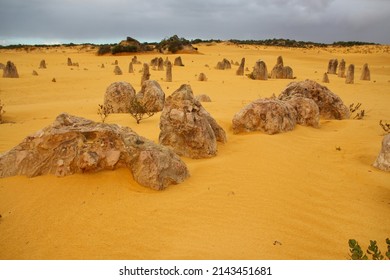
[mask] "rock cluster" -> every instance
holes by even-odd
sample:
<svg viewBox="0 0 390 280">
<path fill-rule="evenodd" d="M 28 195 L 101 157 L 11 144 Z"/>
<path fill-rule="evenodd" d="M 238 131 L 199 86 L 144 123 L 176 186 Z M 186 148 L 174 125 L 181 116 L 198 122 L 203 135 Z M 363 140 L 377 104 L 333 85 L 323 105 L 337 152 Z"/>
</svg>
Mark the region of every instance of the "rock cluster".
<svg viewBox="0 0 390 280">
<path fill-rule="evenodd" d="M 355 68 L 353 64 L 350 64 L 348 67 L 346 77 L 345 83 L 348 84 L 354 84 L 354 68 Z"/>
<path fill-rule="evenodd" d="M 5 66 L 3 70 L 3 78 L 19 78 L 19 75 L 16 67 L 13 62 L 9 61 L 8 61 Z"/>
<path fill-rule="evenodd" d="M 182 63 L 182 59 L 179 55 L 179 57 L 176 57 L 174 61 L 174 66 L 184 66 L 183 61 Z"/>
<path fill-rule="evenodd" d="M 224 58 L 223 60 L 217 63 L 216 68 L 216 69 L 221 70 L 231 69 L 231 64 L 228 60 Z"/>
<path fill-rule="evenodd" d="M 274 79 L 293 79 L 293 72 L 292 68 L 288 66 L 284 66 L 283 61 L 283 59 L 280 55 L 277 59 L 277 63 L 276 64 L 271 71 L 270 77 Z"/>
<path fill-rule="evenodd" d="M 378 156 L 373 165 L 375 167 L 381 170 L 390 172 L 390 134 L 386 134 L 388 135 L 385 135 L 382 141 L 382 145 L 381 150 Z"/>
<path fill-rule="evenodd" d="M 173 151 L 138 135 L 129 128 L 123 127 L 113 124 L 97 123 L 83 118 L 61 113 L 52 124 L 33 134 L 24 139 L 20 144 L 0 156 L 0 177 L 23 175 L 31 177 L 47 174 L 54 174 L 58 176 L 64 176 L 76 173 L 95 172 L 102 170 L 126 167 L 130 169 L 135 180 L 140 184 L 160 191 L 171 184 L 176 184 L 185 180 L 189 175 L 186 165 Z"/>
<path fill-rule="evenodd" d="M 328 64 L 328 68 L 327 73 L 330 74 L 336 74 L 337 71 L 338 61 L 337 59 L 330 59 Z"/>
<path fill-rule="evenodd" d="M 134 99 L 136 94 L 134 89 L 129 83 L 125 82 L 113 82 L 107 89 L 104 96 L 104 105 L 107 108 L 112 108 L 112 113 L 128 113 L 131 105 L 132 100 Z"/>
<path fill-rule="evenodd" d="M 212 117 L 203 107 L 200 102 L 195 99 L 190 85 L 183 84 L 179 89 L 166 98 L 164 108 L 161 114 L 160 123 L 160 131 L 159 140 L 160 144 L 171 147 L 174 151 L 180 155 L 192 158 L 207 158 L 215 156 L 217 152 L 217 141 L 224 143 L 227 141 L 225 132 Z"/>
<path fill-rule="evenodd" d="M 264 61 L 260 60 L 257 60 L 253 69 L 253 72 L 250 74 L 249 75 L 250 78 L 256 80 L 268 80 L 268 74 L 267 67 Z"/>
<path fill-rule="evenodd" d="M 287 100 L 291 98 L 291 96 L 300 96 L 311 99 L 318 105 L 321 117 L 328 119 L 348 119 L 350 115 L 350 112 L 347 106 L 345 106 L 341 98 L 332 92 L 326 87 L 319 84 L 314 81 L 310 80 L 307 80 L 299 82 L 293 82 L 288 85 L 281 93 L 277 99 L 283 100 Z"/>
<path fill-rule="evenodd" d="M 366 62 L 363 66 L 361 75 L 360 80 L 365 80 L 370 81 L 370 71 L 367 63 Z"/>
<path fill-rule="evenodd" d="M 143 82 L 141 90 L 136 94 L 136 98 L 140 105 L 148 112 L 158 112 L 163 110 L 165 99 L 165 94 L 162 89 L 158 82 L 153 80 L 147 80 Z"/>
<path fill-rule="evenodd" d="M 245 58 L 242 58 L 241 62 L 236 72 L 236 75 L 243 76 L 244 74 L 245 62 Z"/>
</svg>

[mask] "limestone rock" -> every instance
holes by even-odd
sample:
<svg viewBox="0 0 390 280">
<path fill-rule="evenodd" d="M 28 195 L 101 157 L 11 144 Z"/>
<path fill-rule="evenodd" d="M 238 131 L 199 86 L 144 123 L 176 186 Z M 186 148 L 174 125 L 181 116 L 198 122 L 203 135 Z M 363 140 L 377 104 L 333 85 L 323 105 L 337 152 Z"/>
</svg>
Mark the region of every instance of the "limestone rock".
<svg viewBox="0 0 390 280">
<path fill-rule="evenodd" d="M 354 65 L 352 64 L 351 63 L 348 67 L 346 77 L 345 83 L 348 84 L 354 84 Z"/>
<path fill-rule="evenodd" d="M 33 70 L 32 75 L 34 76 L 38 76 L 38 75 L 37 71 Z"/>
<path fill-rule="evenodd" d="M 71 58 L 68 57 L 67 60 L 67 65 L 69 66 L 73 66 L 73 64 Z"/>
<path fill-rule="evenodd" d="M 174 61 L 174 66 L 184 66 L 183 62 L 182 64 L 182 59 L 179 55 L 179 57 L 176 57 Z"/>
<path fill-rule="evenodd" d="M 370 71 L 367 63 L 366 62 L 363 66 L 361 75 L 360 80 L 365 80 L 370 81 Z"/>
<path fill-rule="evenodd" d="M 378 156 L 373 165 L 375 167 L 381 170 L 385 171 L 390 172 L 390 134 L 386 134 L 388 135 L 385 135 L 382 141 L 382 145 L 381 150 Z"/>
<path fill-rule="evenodd" d="M 143 71 L 141 79 L 141 87 L 144 82 L 145 81 L 146 81 L 150 79 L 150 75 L 149 66 L 147 63 L 144 63 L 142 73 Z"/>
<path fill-rule="evenodd" d="M 122 75 L 123 74 L 122 71 L 118 65 L 116 65 L 114 69 L 114 74 L 117 75 Z"/>
<path fill-rule="evenodd" d="M 200 73 L 198 77 L 198 81 L 207 81 L 207 79 L 206 75 L 202 72 L 203 73 Z"/>
<path fill-rule="evenodd" d="M 238 75 L 243 76 L 244 74 L 245 62 L 245 58 L 242 58 L 241 62 L 238 69 L 237 68 L 236 75 Z"/>
<path fill-rule="evenodd" d="M 46 64 L 45 60 L 41 60 L 39 67 L 41 69 L 46 69 Z"/>
<path fill-rule="evenodd" d="M 133 63 L 131 62 L 130 61 L 129 66 L 128 72 L 130 73 L 134 73 Z"/>
<path fill-rule="evenodd" d="M 338 60 L 336 59 L 331 59 L 328 64 L 328 69 L 327 73 L 330 74 L 336 74 L 338 64 Z"/>
<path fill-rule="evenodd" d="M 295 110 L 297 114 L 296 117 L 297 124 L 318 128 L 319 126 L 320 115 L 319 108 L 315 102 L 311 99 L 300 96 L 292 96 L 292 98 L 284 101 L 286 102 L 286 103 L 292 106 Z"/>
<path fill-rule="evenodd" d="M 172 151 L 166 148 L 138 135 L 129 128 L 123 127 L 113 124 L 97 123 L 83 118 L 70 115 L 64 113 L 58 116 L 54 122 L 50 125 L 24 139 L 21 143 L 12 149 L 0 155 L 0 177 L 23 175 L 31 177 L 47 174 L 54 174 L 58 176 L 64 176 L 76 173 L 96 172 L 102 170 L 110 170 L 123 167 L 129 168 L 135 180 L 140 184 L 158 190 L 165 189 L 168 185 L 180 183 L 189 176 L 188 169 L 181 159 Z"/>
<path fill-rule="evenodd" d="M 108 108 L 112 108 L 112 113 L 128 113 L 132 101 L 135 97 L 135 91 L 133 87 L 129 83 L 125 82 L 113 82 L 107 89 L 104 98 L 104 105 Z"/>
<path fill-rule="evenodd" d="M 9 60 L 3 70 L 3 78 L 19 78 L 19 75 L 16 66 L 10 61 Z"/>
<path fill-rule="evenodd" d="M 231 69 L 231 64 L 228 60 L 224 58 L 223 60 L 217 63 L 216 69 L 221 70 Z"/>
<path fill-rule="evenodd" d="M 206 94 L 203 94 L 195 96 L 195 99 L 201 102 L 211 102 L 211 98 L 207 95 Z"/>
<path fill-rule="evenodd" d="M 280 55 L 277 59 L 277 63 L 276 64 L 271 71 L 271 73 L 270 77 L 273 79 L 293 79 L 293 72 L 292 68 L 288 66 L 284 66 L 283 61 L 283 59 Z"/>
<path fill-rule="evenodd" d="M 164 108 L 161 114 L 160 123 L 160 129 L 159 142 L 164 145 L 172 147 L 174 151 L 180 155 L 192 158 L 206 158 L 215 156 L 217 152 L 217 141 L 224 143 L 227 141 L 225 132 L 212 117 L 203 107 L 200 102 L 195 99 L 190 85 L 183 84 L 179 89 L 166 98 Z"/>
<path fill-rule="evenodd" d="M 325 72 L 323 76 L 322 82 L 325 83 L 329 83 L 330 82 L 329 79 L 328 74 Z"/>
<path fill-rule="evenodd" d="M 169 61 L 167 61 L 166 64 L 166 82 L 172 82 L 172 63 Z"/>
<path fill-rule="evenodd" d="M 345 78 L 345 75 L 346 63 L 344 59 L 341 59 L 338 69 L 338 77 L 343 78 Z"/>
<path fill-rule="evenodd" d="M 164 61 L 162 57 L 159 57 L 157 63 L 157 70 L 160 71 L 164 71 Z"/>
<path fill-rule="evenodd" d="M 269 134 L 274 134 L 293 130 L 296 124 L 297 113 L 293 107 L 287 103 L 276 99 L 259 99 L 250 103 L 233 116 L 232 123 L 233 132 L 236 133 L 252 131 L 260 131 Z"/>
<path fill-rule="evenodd" d="M 327 87 L 323 86 L 316 82 L 311 80 L 307 80 L 299 82 L 291 82 L 281 93 L 277 99 L 284 100 L 288 100 L 291 96 L 296 95 L 304 97 L 311 99 L 316 103 L 319 108 L 320 116 L 327 119 L 348 119 L 350 116 L 350 112 L 348 107 L 344 105 L 344 104 L 340 97 L 330 91 Z"/>
<path fill-rule="evenodd" d="M 165 94 L 162 89 L 158 82 L 153 80 L 148 80 L 143 83 L 141 90 L 136 96 L 137 100 L 144 109 L 148 112 L 159 112 L 163 110 L 165 99 Z"/>
<path fill-rule="evenodd" d="M 131 62 L 134 64 L 141 64 L 140 60 L 139 62 L 137 56 L 135 56 L 133 57 Z"/>
<path fill-rule="evenodd" d="M 255 80 L 268 80 L 268 74 L 267 67 L 264 61 L 260 60 L 259 60 L 257 61 L 256 61 L 253 71 L 249 76 L 251 78 Z"/>
</svg>

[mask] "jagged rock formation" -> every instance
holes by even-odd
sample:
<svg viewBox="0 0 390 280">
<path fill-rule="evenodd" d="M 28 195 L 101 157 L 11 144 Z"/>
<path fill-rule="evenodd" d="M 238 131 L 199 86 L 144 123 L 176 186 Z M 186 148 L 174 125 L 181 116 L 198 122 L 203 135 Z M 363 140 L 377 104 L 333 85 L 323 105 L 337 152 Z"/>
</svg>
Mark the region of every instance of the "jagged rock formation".
<svg viewBox="0 0 390 280">
<path fill-rule="evenodd" d="M 166 82 L 172 82 L 172 63 L 168 60 L 166 63 Z"/>
<path fill-rule="evenodd" d="M 216 69 L 221 70 L 231 69 L 231 64 L 228 60 L 224 58 L 223 60 L 217 63 Z"/>
<path fill-rule="evenodd" d="M 234 115 L 232 122 L 233 126 L 232 127 L 235 134 L 242 132 L 255 131 L 260 131 L 269 134 L 274 134 L 293 130 L 296 124 L 296 117 L 297 113 L 293 107 L 287 103 L 280 100 L 272 99 L 259 99 L 250 103 Z"/>
<path fill-rule="evenodd" d="M 271 73 L 270 77 L 273 79 L 293 79 L 293 72 L 292 68 L 288 66 L 285 66 L 284 67 L 282 55 L 277 58 L 277 62 L 276 64 L 271 71 Z"/>
<path fill-rule="evenodd" d="M 260 60 L 257 60 L 253 69 L 253 72 L 250 74 L 249 75 L 250 78 L 256 80 L 268 80 L 268 74 L 267 67 L 264 61 Z"/>
<path fill-rule="evenodd" d="M 297 124 L 318 128 L 319 126 L 320 115 L 319 108 L 315 102 L 311 99 L 300 96 L 292 96 L 292 98 L 284 101 L 295 109 L 296 113 L 296 120 Z"/>
<path fill-rule="evenodd" d="M 354 65 L 352 64 L 351 63 L 348 67 L 346 77 L 345 83 L 348 84 L 354 84 Z"/>
<path fill-rule="evenodd" d="M 325 72 L 323 76 L 322 82 L 325 83 L 329 83 L 330 82 L 329 79 L 328 74 Z"/>
<path fill-rule="evenodd" d="M 367 63 L 366 62 L 363 66 L 361 75 L 360 80 L 365 80 L 370 81 L 370 71 Z"/>
<path fill-rule="evenodd" d="M 338 60 L 336 59 L 331 59 L 328 64 L 328 69 L 327 73 L 330 74 L 336 74 L 338 64 Z"/>
<path fill-rule="evenodd" d="M 114 74 L 117 75 L 122 75 L 123 74 L 122 71 L 118 65 L 116 65 L 114 69 Z"/>
<path fill-rule="evenodd" d="M 242 58 L 241 62 L 238 69 L 237 68 L 236 75 L 238 75 L 243 76 L 244 74 L 245 62 L 245 58 Z"/>
<path fill-rule="evenodd" d="M 144 63 L 143 66 L 141 81 L 141 86 L 143 85 L 144 81 L 149 80 L 150 78 L 149 65 L 146 63 Z"/>
<path fill-rule="evenodd" d="M 382 145 L 381 150 L 378 156 L 373 165 L 375 167 L 381 170 L 385 171 L 390 172 L 390 134 L 386 134 L 388 135 L 385 135 L 382 141 Z"/>
<path fill-rule="evenodd" d="M 141 90 L 138 94 L 137 92 L 136 98 L 140 105 L 148 112 L 158 112 L 163 110 L 164 106 L 165 98 L 165 94 L 162 89 L 158 82 L 153 80 L 147 80 L 143 82 Z"/>
<path fill-rule="evenodd" d="M 198 77 L 198 81 L 207 81 L 207 79 L 206 75 L 202 72 L 203 73 L 200 73 Z"/>
<path fill-rule="evenodd" d="M 131 62 L 130 61 L 129 66 L 128 72 L 130 73 L 134 73 L 133 63 Z"/>
<path fill-rule="evenodd" d="M 343 78 L 345 78 L 345 75 L 346 63 L 344 59 L 341 59 L 338 69 L 338 77 Z"/>
<path fill-rule="evenodd" d="M 45 60 L 41 60 L 39 67 L 39 69 L 46 69 L 46 64 Z"/>
<path fill-rule="evenodd" d="M 112 113 L 128 113 L 133 99 L 134 99 L 136 94 L 134 89 L 129 83 L 125 82 L 114 82 L 107 88 L 105 93 L 104 100 L 104 105 L 107 108 L 112 108 Z"/>
<path fill-rule="evenodd" d="M 182 59 L 179 55 L 179 57 L 176 57 L 174 61 L 174 66 L 184 66 L 183 62 L 182 64 Z"/>
<path fill-rule="evenodd" d="M 195 96 L 195 99 L 199 101 L 200 102 L 211 102 L 211 98 L 207 95 L 206 94 L 203 94 Z"/>
<path fill-rule="evenodd" d="M 174 151 L 180 155 L 192 158 L 207 158 L 215 156 L 217 152 L 217 141 L 224 143 L 227 141 L 225 132 L 212 117 L 203 107 L 200 102 L 195 99 L 190 85 L 183 84 L 179 89 L 166 98 L 164 108 L 161 114 L 160 123 L 160 130 L 159 140 L 160 144 L 172 147 Z"/>
<path fill-rule="evenodd" d="M 94 172 L 125 167 L 130 169 L 135 180 L 140 184 L 160 191 L 171 184 L 176 184 L 185 180 L 189 175 L 186 165 L 174 152 L 145 138 L 138 135 L 129 128 L 123 127 L 113 124 L 97 123 L 83 118 L 70 115 L 64 113 L 58 116 L 52 124 L 27 137 L 18 145 L 9 151 L 0 155 L 0 177 L 23 175 L 31 177 L 47 174 L 54 174 L 58 176 L 64 176 L 76 173 Z"/>
<path fill-rule="evenodd" d="M 3 78 L 19 78 L 19 75 L 16 67 L 13 62 L 9 61 L 6 64 L 6 65 L 3 70 Z"/>
<path fill-rule="evenodd" d="M 291 98 L 291 96 L 300 96 L 311 99 L 316 103 L 319 108 L 320 116 L 326 119 L 348 119 L 350 116 L 350 112 L 347 106 L 345 106 L 341 98 L 329 90 L 327 87 L 323 86 L 316 82 L 311 80 L 307 80 L 299 82 L 291 82 L 281 93 L 277 99 L 283 100 L 287 100 Z"/>
</svg>

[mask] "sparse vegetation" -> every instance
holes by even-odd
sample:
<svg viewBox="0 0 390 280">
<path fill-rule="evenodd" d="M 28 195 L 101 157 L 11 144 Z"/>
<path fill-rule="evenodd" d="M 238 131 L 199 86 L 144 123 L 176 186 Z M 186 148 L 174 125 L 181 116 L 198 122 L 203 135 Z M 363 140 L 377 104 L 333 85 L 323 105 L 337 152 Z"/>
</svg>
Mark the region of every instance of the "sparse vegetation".
<svg viewBox="0 0 390 280">
<path fill-rule="evenodd" d="M 5 113 L 4 109 L 4 105 L 1 101 L 0 99 L 0 124 L 3 123 L 3 116 Z"/>
<path fill-rule="evenodd" d="M 351 239 L 348 241 L 349 245 L 350 257 L 353 260 L 368 260 L 368 258 L 367 254 L 370 256 L 372 260 L 384 260 L 386 259 L 390 260 L 390 240 L 388 237 L 386 240 L 387 247 L 387 251 L 384 256 L 377 245 L 377 241 L 373 240 L 370 240 L 370 244 L 367 249 L 365 254 L 358 243 L 355 239 Z"/>
<path fill-rule="evenodd" d="M 362 104 L 361 103 L 357 103 L 356 105 L 353 103 L 349 105 L 349 109 L 351 113 L 355 113 L 360 108 Z M 352 118 L 354 119 L 358 119 L 360 120 L 364 118 L 365 114 L 365 110 L 363 109 L 361 110 L 359 110 L 361 111 L 356 113 L 356 115 Z M 352 114 L 351 115 L 352 117 Z"/>
<path fill-rule="evenodd" d="M 112 105 L 104 105 L 98 104 L 98 110 L 97 112 L 99 116 L 100 116 L 103 123 L 104 123 L 106 118 L 112 113 L 113 109 Z"/>
<path fill-rule="evenodd" d="M 163 39 L 156 47 L 160 52 L 164 52 L 162 51 L 167 50 L 172 53 L 175 53 L 183 49 L 185 45 L 186 46 L 191 45 L 191 42 L 188 40 L 184 38 L 180 38 L 176 35 L 173 35 L 172 37 L 165 39 Z"/>
<path fill-rule="evenodd" d="M 381 121 L 380 119 L 379 124 L 386 133 L 390 133 L 390 123 L 384 122 L 382 119 Z"/>
<path fill-rule="evenodd" d="M 141 120 L 146 119 L 153 116 L 154 114 L 154 112 L 148 112 L 144 107 L 137 99 L 138 98 L 133 98 L 129 110 L 128 110 L 131 116 L 136 120 L 137 124 L 139 124 Z"/>
</svg>

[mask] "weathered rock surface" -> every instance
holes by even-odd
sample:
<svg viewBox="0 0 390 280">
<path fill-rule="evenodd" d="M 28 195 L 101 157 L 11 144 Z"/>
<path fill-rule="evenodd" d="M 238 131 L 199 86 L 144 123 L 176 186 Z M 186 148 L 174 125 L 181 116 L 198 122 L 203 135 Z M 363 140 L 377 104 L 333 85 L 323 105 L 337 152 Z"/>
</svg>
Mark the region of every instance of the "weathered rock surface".
<svg viewBox="0 0 390 280">
<path fill-rule="evenodd" d="M 150 75 L 149 66 L 146 62 L 145 64 L 144 62 L 143 67 L 141 81 L 141 86 L 142 86 L 144 82 L 150 79 Z"/>
<path fill-rule="evenodd" d="M 325 83 L 329 83 L 330 82 L 329 79 L 328 74 L 325 72 L 323 76 L 322 82 Z"/>
<path fill-rule="evenodd" d="M 361 75 L 360 80 L 365 80 L 370 81 L 370 71 L 367 63 L 366 62 L 363 66 Z"/>
<path fill-rule="evenodd" d="M 348 67 L 346 77 L 345 83 L 348 84 L 354 84 L 354 68 L 355 68 L 353 64 L 350 64 Z"/>
<path fill-rule="evenodd" d="M 328 64 L 328 69 L 327 73 L 330 74 L 336 74 L 337 71 L 338 61 L 337 59 L 331 59 Z"/>
<path fill-rule="evenodd" d="M 252 131 L 260 131 L 269 134 L 274 134 L 293 130 L 296 124 L 297 113 L 293 107 L 287 103 L 276 99 L 259 99 L 250 103 L 233 116 L 232 123 L 233 132 L 236 133 Z"/>
<path fill-rule="evenodd" d="M 343 78 L 345 78 L 345 75 L 346 63 L 344 59 L 341 59 L 338 69 L 338 77 Z"/>
<path fill-rule="evenodd" d="M 280 55 L 277 59 L 277 63 L 276 64 L 271 71 L 270 77 L 273 79 L 293 79 L 293 72 L 292 68 L 288 66 L 284 66 L 283 61 L 283 59 Z"/>
<path fill-rule="evenodd" d="M 382 141 L 382 145 L 381 150 L 378 156 L 373 165 L 375 167 L 381 170 L 390 172 L 390 134 L 386 134 L 388 135 L 385 135 Z"/>
<path fill-rule="evenodd" d="M 46 64 L 45 60 L 41 60 L 39 67 L 41 69 L 46 69 Z"/>
<path fill-rule="evenodd" d="M 176 57 L 174 61 L 174 66 L 184 66 L 183 62 L 182 64 L 182 59 L 179 55 L 179 57 Z"/>
<path fill-rule="evenodd" d="M 160 130 L 159 140 L 160 144 L 172 147 L 174 151 L 180 155 L 192 158 L 207 158 L 215 156 L 217 152 L 217 141 L 224 143 L 227 141 L 225 132 L 212 117 L 203 107 L 200 102 L 195 99 L 190 85 L 184 84 L 172 94 L 166 98 L 164 108 L 161 114 L 160 123 Z"/>
<path fill-rule="evenodd" d="M 216 68 L 216 69 L 221 70 L 231 69 L 231 64 L 228 60 L 224 58 L 223 60 L 217 63 Z"/>
<path fill-rule="evenodd" d="M 118 65 L 116 65 L 114 69 L 114 74 L 117 75 L 122 75 L 123 74 L 122 71 Z"/>
<path fill-rule="evenodd" d="M 172 64 L 169 60 L 167 61 L 166 62 L 166 82 L 172 82 Z"/>
<path fill-rule="evenodd" d="M 257 61 L 256 61 L 253 71 L 249 76 L 251 78 L 255 80 L 268 80 L 268 74 L 267 67 L 264 61 L 260 60 L 259 60 Z"/>
<path fill-rule="evenodd" d="M 104 105 L 108 108 L 112 108 L 112 113 L 128 113 L 131 105 L 132 100 L 134 99 L 136 94 L 134 89 L 129 83 L 125 82 L 113 82 L 107 89 L 105 93 L 104 100 Z"/>
<path fill-rule="evenodd" d="M 126 167 L 130 169 L 135 180 L 140 184 L 158 190 L 165 189 L 168 185 L 182 182 L 189 176 L 188 169 L 182 160 L 171 150 L 138 135 L 129 128 L 123 127 L 113 124 L 97 123 L 83 118 L 61 113 L 52 124 L 33 134 L 24 139 L 21 143 L 9 151 L 0 155 L 0 177 L 23 175 L 31 177 L 47 174 L 54 174 L 58 176 L 64 176 L 76 173 L 96 172 L 102 170 L 110 170 L 122 167 Z"/>
<path fill-rule="evenodd" d="M 3 70 L 3 78 L 19 78 L 19 75 L 16 66 L 10 61 L 8 61 Z"/>
<path fill-rule="evenodd" d="M 201 102 L 211 102 L 211 98 L 207 95 L 206 94 L 203 94 L 195 96 L 195 99 Z"/>
<path fill-rule="evenodd" d="M 330 91 L 327 87 L 323 86 L 316 82 L 311 80 L 307 80 L 299 82 L 293 82 L 288 85 L 282 92 L 277 99 L 284 100 L 288 100 L 291 96 L 295 95 L 300 96 L 311 99 L 316 103 L 319 108 L 320 116 L 327 119 L 348 119 L 350 116 L 350 112 L 348 107 L 344 105 L 344 104 L 340 97 Z"/>
<path fill-rule="evenodd" d="M 143 83 L 141 90 L 136 96 L 137 100 L 142 107 L 148 112 L 159 112 L 163 110 L 164 106 L 165 98 L 165 94 L 162 89 L 158 82 L 154 80 L 148 80 Z"/>
<path fill-rule="evenodd" d="M 297 114 L 296 116 L 296 120 L 297 124 L 318 128 L 319 126 L 320 115 L 319 108 L 315 102 L 311 99 L 300 96 L 292 96 L 292 98 L 284 101 L 286 102 L 286 103 L 292 106 L 295 110 Z"/>
<path fill-rule="evenodd" d="M 243 76 L 244 74 L 245 62 L 245 58 L 242 58 L 241 62 L 236 72 L 236 76 L 237 75 Z"/>
<path fill-rule="evenodd" d="M 202 72 L 203 73 L 200 73 L 198 77 L 198 81 L 207 81 L 207 79 L 206 75 Z"/>
</svg>

